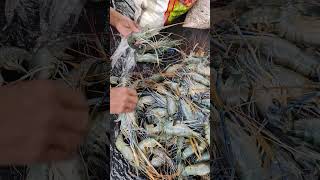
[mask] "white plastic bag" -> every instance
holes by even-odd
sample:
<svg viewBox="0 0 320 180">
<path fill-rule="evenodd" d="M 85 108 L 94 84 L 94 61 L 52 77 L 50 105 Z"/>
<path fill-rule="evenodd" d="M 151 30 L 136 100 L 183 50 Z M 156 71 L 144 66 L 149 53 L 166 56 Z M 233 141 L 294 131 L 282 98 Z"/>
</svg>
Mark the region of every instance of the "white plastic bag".
<svg viewBox="0 0 320 180">
<path fill-rule="evenodd" d="M 188 13 L 184 23 L 183 27 L 193 28 L 202 29 L 209 29 L 210 27 L 210 0 L 198 0 Z"/>
<path fill-rule="evenodd" d="M 137 7 L 141 7 L 141 14 L 137 20 L 137 21 L 141 27 L 146 28 L 158 28 L 168 24 L 170 24 L 178 17 L 184 14 L 194 5 L 197 0 L 135 0 L 135 3 Z"/>
<path fill-rule="evenodd" d="M 141 27 L 153 28 L 162 27 L 165 23 L 164 13 L 166 12 L 169 0 L 143 0 L 143 1 L 141 5 L 142 10 L 141 15 L 139 18 L 138 22 Z"/>
</svg>

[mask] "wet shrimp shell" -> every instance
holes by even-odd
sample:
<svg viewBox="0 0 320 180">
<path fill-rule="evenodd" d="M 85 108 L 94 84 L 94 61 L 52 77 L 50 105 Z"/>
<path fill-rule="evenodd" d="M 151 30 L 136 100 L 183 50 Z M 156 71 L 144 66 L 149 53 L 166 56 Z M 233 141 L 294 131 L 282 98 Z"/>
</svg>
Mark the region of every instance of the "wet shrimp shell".
<svg viewBox="0 0 320 180">
<path fill-rule="evenodd" d="M 117 148 L 121 153 L 124 157 L 126 159 L 130 162 L 133 162 L 134 160 L 134 156 L 132 151 L 130 147 L 130 146 L 125 143 L 121 134 L 119 134 L 116 140 L 116 143 L 115 144 Z"/>
<path fill-rule="evenodd" d="M 196 164 L 188 166 L 185 167 L 181 174 L 183 176 L 202 176 L 206 175 L 210 173 L 210 167 L 209 163 L 198 163 L 200 164 Z"/>
</svg>

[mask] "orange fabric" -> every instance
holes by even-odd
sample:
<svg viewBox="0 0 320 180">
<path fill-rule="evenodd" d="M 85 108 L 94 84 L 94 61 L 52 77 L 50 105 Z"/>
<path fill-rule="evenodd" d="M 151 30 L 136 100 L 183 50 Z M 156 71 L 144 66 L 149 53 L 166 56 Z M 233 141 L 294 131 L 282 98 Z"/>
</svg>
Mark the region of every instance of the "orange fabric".
<svg viewBox="0 0 320 180">
<path fill-rule="evenodd" d="M 164 21 L 166 25 L 168 18 L 169 17 L 171 12 L 173 11 L 175 4 L 177 0 L 169 0 L 167 9 L 164 16 L 165 20 L 166 21 Z"/>
<path fill-rule="evenodd" d="M 181 8 L 181 5 L 184 6 L 186 11 L 192 7 L 197 0 L 169 0 L 168 4 L 167 9 L 164 15 L 164 19 L 165 25 L 170 24 L 169 19 L 171 15 L 174 15 L 171 13 L 175 13 L 176 9 L 175 10 L 176 6 L 180 6 Z"/>
</svg>

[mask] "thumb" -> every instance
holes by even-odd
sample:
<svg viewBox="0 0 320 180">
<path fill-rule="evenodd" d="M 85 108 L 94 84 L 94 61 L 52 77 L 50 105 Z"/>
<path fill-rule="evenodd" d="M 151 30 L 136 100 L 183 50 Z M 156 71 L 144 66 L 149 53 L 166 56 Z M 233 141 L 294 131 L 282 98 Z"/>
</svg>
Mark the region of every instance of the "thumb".
<svg viewBox="0 0 320 180">
<path fill-rule="evenodd" d="M 134 22 L 132 22 L 131 25 L 132 31 L 135 32 L 140 32 L 140 28 L 138 24 Z"/>
<path fill-rule="evenodd" d="M 128 38 L 128 37 L 130 34 L 130 32 L 126 32 L 122 33 L 122 35 L 124 38 Z"/>
</svg>

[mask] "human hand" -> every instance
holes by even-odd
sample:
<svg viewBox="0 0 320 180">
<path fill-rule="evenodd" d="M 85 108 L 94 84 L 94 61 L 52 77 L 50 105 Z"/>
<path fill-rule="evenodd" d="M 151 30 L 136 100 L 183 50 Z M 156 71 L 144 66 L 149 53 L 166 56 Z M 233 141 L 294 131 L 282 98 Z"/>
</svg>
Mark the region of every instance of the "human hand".
<svg viewBox="0 0 320 180">
<path fill-rule="evenodd" d="M 134 89 L 126 88 L 122 88 L 111 88 L 110 93 L 110 113 L 113 114 L 118 114 L 127 112 L 131 112 L 135 110 L 138 99 L 136 91 Z"/>
<path fill-rule="evenodd" d="M 24 82 L 11 86 L 5 86 L 0 88 L 0 154 L 0 165 L 16 164 L 21 165 L 33 163 L 59 160 L 63 160 L 69 157 L 78 147 L 87 131 L 88 119 L 88 109 L 86 101 L 82 94 L 73 91 L 53 81 L 31 81 L 29 82 Z"/>
<path fill-rule="evenodd" d="M 125 16 L 124 15 L 121 19 L 120 17 L 120 21 L 117 22 L 115 26 L 116 28 L 122 36 L 127 37 L 132 33 L 134 32 L 138 32 L 140 31 L 138 25 L 133 21 L 129 18 Z"/>
<path fill-rule="evenodd" d="M 138 25 L 132 20 L 130 18 L 119 13 L 112 8 L 110 10 L 110 24 L 114 26 L 119 32 L 122 36 L 127 37 L 132 33 L 135 32 L 139 32 L 140 30 Z"/>
</svg>

